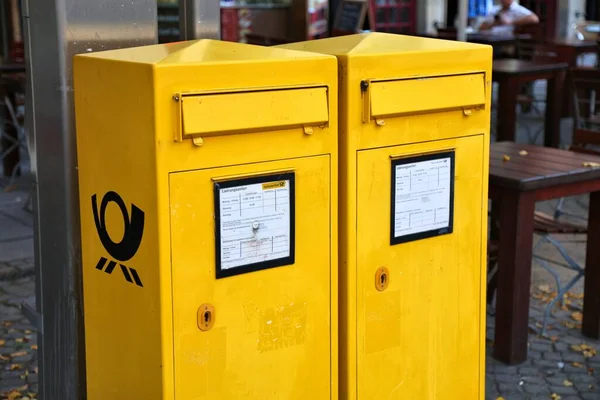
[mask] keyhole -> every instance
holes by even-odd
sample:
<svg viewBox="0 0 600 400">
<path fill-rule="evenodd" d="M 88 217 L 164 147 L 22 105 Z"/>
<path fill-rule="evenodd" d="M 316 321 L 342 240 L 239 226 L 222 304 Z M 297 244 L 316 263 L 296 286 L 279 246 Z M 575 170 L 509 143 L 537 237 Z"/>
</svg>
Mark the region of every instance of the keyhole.
<svg viewBox="0 0 600 400">
<path fill-rule="evenodd" d="M 381 285 L 384 286 L 386 281 L 386 275 L 385 273 L 381 275 Z"/>
<path fill-rule="evenodd" d="M 208 325 L 210 321 L 211 315 L 212 314 L 208 311 L 207 310 L 204 314 L 204 320 L 205 324 L 207 324 Z"/>
</svg>

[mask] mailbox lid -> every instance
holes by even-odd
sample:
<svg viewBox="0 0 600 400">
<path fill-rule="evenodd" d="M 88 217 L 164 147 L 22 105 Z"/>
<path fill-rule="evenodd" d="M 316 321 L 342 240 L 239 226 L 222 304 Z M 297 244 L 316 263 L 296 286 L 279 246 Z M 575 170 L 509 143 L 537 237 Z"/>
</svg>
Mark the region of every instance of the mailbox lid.
<svg viewBox="0 0 600 400">
<path fill-rule="evenodd" d="M 470 110 L 474 108 L 483 109 L 486 101 L 485 78 L 485 73 L 471 73 L 458 75 L 426 77 L 384 81 L 372 81 L 369 86 L 369 96 L 365 96 L 365 101 L 370 100 L 370 116 L 373 118 L 405 115 L 409 114 L 457 110 Z"/>
<path fill-rule="evenodd" d="M 332 308 L 336 284 L 332 257 L 335 252 L 332 222 L 336 208 L 332 201 L 331 156 L 323 155 L 296 159 L 174 173 L 170 175 L 174 349 L 176 399 L 331 399 L 334 378 L 332 353 L 336 347 L 337 314 Z M 273 207 L 276 200 L 281 208 L 293 203 L 292 233 L 293 259 L 260 266 L 235 266 L 235 251 L 244 251 L 244 258 L 251 247 L 266 248 L 266 254 L 283 242 L 261 237 L 259 228 L 256 241 L 252 237 L 252 223 L 263 223 L 251 210 Z M 214 326 L 205 332 L 197 327 L 197 311 L 205 303 L 214 307 Z M 236 227 L 236 223 L 251 224 L 239 237 L 249 237 L 249 242 L 235 242 L 236 237 L 229 235 L 225 241 L 222 229 Z M 253 195 L 247 196 L 239 188 L 258 184 L 258 191 L 270 191 L 270 198 Z M 240 216 L 224 216 L 222 207 L 232 207 Z M 282 229 L 272 234 L 275 238 L 285 235 L 285 223 Z M 248 207 L 240 211 L 236 206 L 240 201 Z M 232 263 L 229 268 L 223 268 L 226 257 Z M 293 195 L 278 187 L 291 188 L 293 184 Z"/>
<path fill-rule="evenodd" d="M 316 87 L 294 88 L 216 93 L 192 94 L 181 94 L 182 138 L 197 136 L 214 136 L 250 132 L 258 130 L 264 131 L 297 127 L 310 127 L 324 125 L 329 122 L 328 96 L 328 87 Z"/>
<path fill-rule="evenodd" d="M 453 398 L 453 394 L 466 399 L 479 398 L 483 377 L 481 353 L 484 349 L 485 321 L 481 312 L 484 296 L 485 265 L 481 262 L 485 252 L 483 237 L 487 196 L 484 184 L 487 180 L 485 135 L 360 151 L 357 156 L 357 298 L 357 365 L 358 399 L 408 398 L 423 399 Z M 376 273 L 382 266 L 389 270 L 387 290 L 379 291 L 376 286 Z M 442 201 L 436 215 L 423 212 L 424 205 L 436 204 L 442 195 L 438 186 L 448 188 L 446 200 Z M 429 233 L 416 229 L 418 220 L 424 224 L 431 223 L 436 217 L 441 224 L 431 227 Z M 454 171 L 439 169 L 429 173 L 429 168 L 437 168 L 446 159 L 454 163 Z M 443 218 L 451 218 L 450 229 L 445 229 Z M 393 210 L 398 201 L 406 206 L 403 212 L 399 205 Z M 412 225 L 413 231 L 407 230 L 403 223 Z M 443 206 L 451 208 L 444 217 Z M 438 179 L 448 181 L 440 186 Z M 395 229 L 403 233 L 396 237 Z M 393 177 L 396 166 L 399 172 Z"/>
</svg>

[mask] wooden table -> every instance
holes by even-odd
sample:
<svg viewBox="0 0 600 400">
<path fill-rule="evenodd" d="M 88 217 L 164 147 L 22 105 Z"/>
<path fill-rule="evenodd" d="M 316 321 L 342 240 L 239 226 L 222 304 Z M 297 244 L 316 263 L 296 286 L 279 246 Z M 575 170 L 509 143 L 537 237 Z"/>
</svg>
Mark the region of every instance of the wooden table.
<svg viewBox="0 0 600 400">
<path fill-rule="evenodd" d="M 557 54 L 559 61 L 568 63 L 569 67 L 576 67 L 578 57 L 583 54 L 594 53 L 598 53 L 599 46 L 597 41 L 584 41 L 573 39 L 557 39 L 555 40 L 550 40 L 546 43 L 552 47 Z M 573 115 L 573 94 L 570 87 L 565 91 L 569 95 L 564 96 L 562 114 L 563 117 L 567 117 Z"/>
<path fill-rule="evenodd" d="M 499 247 L 494 358 L 509 364 L 523 363 L 527 359 L 528 319 L 530 292 L 534 214 L 535 202 L 590 193 L 585 278 L 583 321 L 582 331 L 584 335 L 596 339 L 600 337 L 600 168 L 583 167 L 583 161 L 600 162 L 600 157 L 533 145 L 520 145 L 513 142 L 492 143 L 490 154 L 489 196 L 492 200 L 492 208 L 499 221 Z M 523 157 L 519 155 L 519 150 L 525 150 L 529 153 Z M 504 162 L 503 155 L 508 155 L 511 160 Z"/>
<path fill-rule="evenodd" d="M 502 59 L 493 62 L 493 68 L 492 79 L 499 83 L 497 141 L 515 140 L 516 132 L 516 114 L 517 98 L 520 86 L 525 83 L 543 79 L 548 81 L 547 90 L 545 124 L 544 130 L 545 134 L 544 142 L 546 146 L 558 147 L 560 142 L 560 112 L 562 104 L 562 97 L 561 92 L 563 88 L 568 65 L 562 62 L 552 63 L 545 63 L 525 61 L 514 59 Z"/>
</svg>

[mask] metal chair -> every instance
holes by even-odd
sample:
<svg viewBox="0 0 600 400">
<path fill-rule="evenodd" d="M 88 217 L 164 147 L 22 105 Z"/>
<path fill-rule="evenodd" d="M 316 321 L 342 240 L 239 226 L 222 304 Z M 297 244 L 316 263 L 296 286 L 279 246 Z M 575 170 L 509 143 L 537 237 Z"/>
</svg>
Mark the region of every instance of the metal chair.
<svg viewBox="0 0 600 400">
<path fill-rule="evenodd" d="M 585 67 L 570 68 L 570 82 L 574 96 L 575 115 L 572 146 L 570 146 L 570 150 L 585 153 L 590 153 L 596 155 L 600 155 L 600 69 Z M 563 210 L 565 199 L 561 198 L 559 201 L 554 214 L 555 220 L 564 215 L 578 219 L 587 219 L 579 214 L 569 213 Z M 582 203 L 579 199 L 575 202 L 584 209 L 587 209 L 587 205 Z"/>
<path fill-rule="evenodd" d="M 518 39 L 516 55 L 518 59 L 526 61 L 539 62 L 555 62 L 558 56 L 552 47 L 546 45 L 544 37 L 544 26 L 541 24 L 532 24 L 519 27 L 515 30 L 515 34 L 523 36 Z M 535 130 L 525 122 L 520 124 L 527 132 L 529 143 L 535 144 L 543 132 L 543 124 L 540 122 L 545 118 L 540 106 L 545 105 L 545 98 L 540 98 L 536 97 L 534 91 L 536 82 L 524 86 L 517 98 L 517 103 L 525 114 L 530 112 L 535 114 L 536 120 L 540 126 Z"/>
</svg>

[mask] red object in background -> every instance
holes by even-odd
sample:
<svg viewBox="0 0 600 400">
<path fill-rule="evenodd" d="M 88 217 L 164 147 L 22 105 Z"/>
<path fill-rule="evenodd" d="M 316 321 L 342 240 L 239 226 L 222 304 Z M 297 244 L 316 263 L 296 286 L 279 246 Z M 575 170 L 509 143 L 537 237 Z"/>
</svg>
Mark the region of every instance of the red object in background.
<svg viewBox="0 0 600 400">
<path fill-rule="evenodd" d="M 400 2 L 396 0 L 369 0 L 369 23 L 371 31 L 395 33 L 415 33 L 416 29 L 416 12 L 417 0 L 407 0 Z"/>
<path fill-rule="evenodd" d="M 22 42 L 12 42 L 10 46 L 10 55 L 9 53 L 10 62 L 14 64 L 22 64 L 25 62 L 24 53 L 24 43 Z"/>
<path fill-rule="evenodd" d="M 238 28 L 239 21 L 237 8 L 221 8 L 221 39 L 225 41 L 237 42 L 239 41 Z"/>
<path fill-rule="evenodd" d="M 308 29 L 307 40 L 312 40 L 317 39 L 324 38 L 328 36 L 327 6 L 323 6 L 312 12 L 309 11 L 309 25 Z"/>
</svg>

